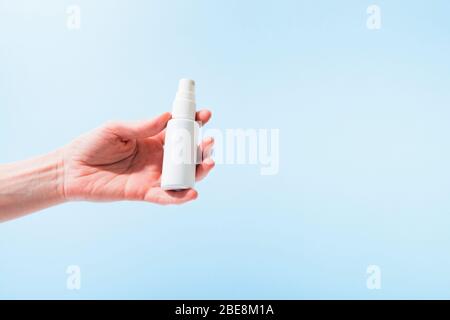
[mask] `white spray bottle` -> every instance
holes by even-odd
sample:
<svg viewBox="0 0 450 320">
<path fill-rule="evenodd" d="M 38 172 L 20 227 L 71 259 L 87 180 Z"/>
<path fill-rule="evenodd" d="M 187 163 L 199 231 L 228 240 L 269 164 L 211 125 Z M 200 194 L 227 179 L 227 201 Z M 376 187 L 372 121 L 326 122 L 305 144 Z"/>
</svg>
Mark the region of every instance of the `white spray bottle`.
<svg viewBox="0 0 450 320">
<path fill-rule="evenodd" d="M 197 153 L 197 143 L 199 126 L 195 119 L 196 110 L 195 93 L 195 81 L 187 79 L 180 79 L 179 84 L 178 91 L 174 100 L 172 109 L 172 118 L 167 124 L 165 140 L 161 184 L 161 188 L 165 190 L 179 190 L 191 188 L 195 185 L 195 180 Z"/>
</svg>

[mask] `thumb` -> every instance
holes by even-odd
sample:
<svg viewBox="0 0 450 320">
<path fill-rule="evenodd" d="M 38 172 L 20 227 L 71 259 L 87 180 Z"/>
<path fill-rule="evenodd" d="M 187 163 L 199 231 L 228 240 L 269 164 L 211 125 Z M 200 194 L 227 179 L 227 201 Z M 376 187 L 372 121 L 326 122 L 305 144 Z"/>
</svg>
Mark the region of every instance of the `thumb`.
<svg viewBox="0 0 450 320">
<path fill-rule="evenodd" d="M 150 137 L 155 135 L 162 131 L 166 126 L 167 122 L 171 119 L 171 115 L 168 111 L 155 118 L 151 120 L 147 120 L 134 122 L 111 122 L 106 125 L 106 128 L 121 137 L 131 139 L 140 139 Z"/>
</svg>

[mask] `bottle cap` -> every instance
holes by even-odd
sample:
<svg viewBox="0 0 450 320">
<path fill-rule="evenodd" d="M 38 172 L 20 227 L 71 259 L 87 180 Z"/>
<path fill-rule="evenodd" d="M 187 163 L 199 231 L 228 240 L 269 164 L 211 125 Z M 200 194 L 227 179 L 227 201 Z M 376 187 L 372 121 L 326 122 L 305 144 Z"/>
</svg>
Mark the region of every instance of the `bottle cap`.
<svg viewBox="0 0 450 320">
<path fill-rule="evenodd" d="M 195 84 L 194 80 L 186 79 L 181 79 L 179 82 L 178 90 L 175 98 L 173 103 L 172 112 L 172 118 L 185 119 L 195 120 L 196 105 L 195 98 Z"/>
</svg>

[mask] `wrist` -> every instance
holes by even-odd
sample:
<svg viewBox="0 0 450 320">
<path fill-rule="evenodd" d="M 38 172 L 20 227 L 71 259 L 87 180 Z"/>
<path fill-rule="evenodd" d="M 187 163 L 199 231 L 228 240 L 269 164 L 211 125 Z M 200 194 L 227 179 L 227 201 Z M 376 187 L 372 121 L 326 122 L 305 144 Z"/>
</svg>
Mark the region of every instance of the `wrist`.
<svg viewBox="0 0 450 320">
<path fill-rule="evenodd" d="M 52 205 L 65 202 L 64 183 L 64 149 L 58 149 L 42 156 L 37 157 L 28 161 L 22 167 L 21 171 L 25 181 L 29 195 L 34 199 L 44 199 L 51 203 Z"/>
<path fill-rule="evenodd" d="M 65 202 L 64 183 L 64 149 L 62 148 L 27 161 L 27 163 L 21 166 L 22 168 L 21 172 L 25 179 L 29 196 L 33 199 L 40 203 L 48 202 L 48 204 L 53 205 Z"/>
<path fill-rule="evenodd" d="M 59 202 L 66 202 L 65 189 L 65 171 L 64 162 L 65 164 L 64 158 L 65 154 L 64 147 L 49 154 L 50 160 L 52 167 L 53 172 L 52 187 L 55 193 L 55 200 Z"/>
<path fill-rule="evenodd" d="M 64 189 L 64 150 L 61 149 L 45 155 L 26 160 L 0 166 L 0 221 L 6 220 L 21 215 L 42 209 L 65 202 Z"/>
</svg>

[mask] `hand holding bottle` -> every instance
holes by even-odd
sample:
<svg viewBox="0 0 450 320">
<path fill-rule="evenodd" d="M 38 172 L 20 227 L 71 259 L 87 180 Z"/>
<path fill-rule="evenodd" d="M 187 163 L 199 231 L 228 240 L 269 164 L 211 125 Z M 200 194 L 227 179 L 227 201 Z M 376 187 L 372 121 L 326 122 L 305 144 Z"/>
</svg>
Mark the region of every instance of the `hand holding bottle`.
<svg viewBox="0 0 450 320">
<path fill-rule="evenodd" d="M 160 204 L 180 204 L 197 198 L 197 192 L 193 189 L 178 191 L 162 190 L 161 185 L 161 178 L 166 124 L 171 118 L 171 113 L 165 113 L 152 120 L 134 123 L 115 122 L 109 123 L 89 134 L 74 141 L 66 151 L 64 157 L 64 198 L 71 200 L 79 199 L 88 200 L 139 200 L 152 202 Z M 206 176 L 215 164 L 212 159 L 205 156 L 203 162 L 197 165 L 196 179 L 199 180 Z M 196 119 L 204 124 L 211 118 L 211 111 L 205 110 L 196 113 Z M 202 143 L 201 148 L 206 154 L 213 144 L 213 139 L 207 138 Z"/>
<path fill-rule="evenodd" d="M 15 163 L 0 165 L 0 221 L 11 219 L 38 210 L 72 200 L 105 201 L 127 200 L 146 201 L 161 204 L 181 204 L 197 198 L 197 192 L 192 188 L 181 191 L 172 191 L 160 189 L 166 124 L 171 118 L 171 113 L 165 113 L 152 120 L 131 123 L 125 122 L 110 122 L 99 128 L 76 139 L 67 146 L 46 155 Z M 196 179 L 200 180 L 206 176 L 214 166 L 214 161 L 206 156 L 196 169 Z M 196 112 L 196 120 L 205 124 L 211 117 L 211 112 L 207 110 Z M 201 144 L 200 149 L 206 155 L 213 145 L 212 138 L 206 138 Z"/>
</svg>

